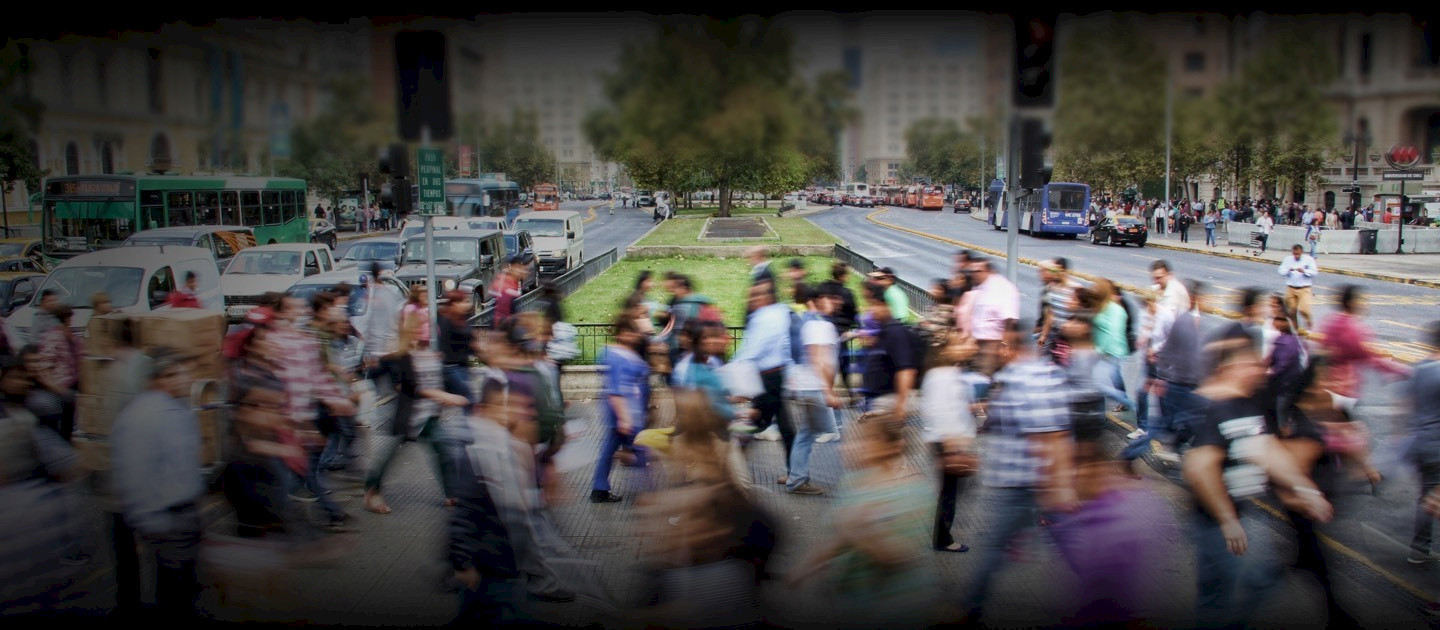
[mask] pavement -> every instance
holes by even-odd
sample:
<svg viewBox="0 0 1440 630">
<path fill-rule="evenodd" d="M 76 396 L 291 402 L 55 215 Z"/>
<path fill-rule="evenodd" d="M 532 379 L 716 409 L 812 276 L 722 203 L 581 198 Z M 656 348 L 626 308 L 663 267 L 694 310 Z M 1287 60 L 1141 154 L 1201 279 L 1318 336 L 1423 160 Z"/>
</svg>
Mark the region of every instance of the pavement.
<svg viewBox="0 0 1440 630">
<path fill-rule="evenodd" d="M 424 626 L 446 624 L 458 607 L 458 596 L 444 591 L 447 512 L 424 444 L 409 444 L 401 452 L 386 480 L 386 499 L 394 513 L 380 516 L 363 511 L 360 488 L 340 485 L 334 494 L 353 518 L 356 532 L 331 535 L 308 547 L 305 566 L 281 567 L 270 549 L 233 539 L 233 517 L 223 502 L 210 502 L 202 608 L 220 622 L 247 622 Z M 572 441 L 560 455 L 564 501 L 550 508 L 553 523 L 573 551 L 556 564 L 564 585 L 583 594 L 573 603 L 526 602 L 529 611 L 548 624 L 573 627 L 596 622 L 606 627 L 636 627 L 626 614 L 646 598 L 647 541 L 635 506 L 653 470 L 617 467 L 611 476 L 615 492 L 626 498 L 618 504 L 590 504 L 587 499 L 599 437 L 596 402 L 579 399 L 569 408 L 567 428 Z M 779 546 L 769 568 L 778 578 L 762 587 L 762 608 L 775 625 L 799 628 L 834 628 L 836 604 L 819 580 L 792 589 L 779 582 L 806 553 L 829 536 L 829 517 L 844 468 L 855 463 L 848 443 L 855 439 L 847 426 L 840 441 L 814 447 L 812 481 L 827 492 L 817 497 L 788 495 L 774 480 L 783 473 L 781 442 L 755 442 L 748 451 L 754 501 L 777 523 Z M 992 627 L 1024 628 L 1054 625 L 1074 609 L 1075 576 L 1065 569 L 1047 535 L 1027 535 L 1005 564 L 987 608 Z M 1194 594 L 1193 552 L 1184 520 L 1191 508 L 1188 494 L 1164 475 L 1148 471 L 1138 486 L 1160 497 L 1170 509 L 1152 514 L 1134 514 L 1174 552 L 1152 569 L 1151 579 L 1167 595 L 1152 621 L 1159 627 L 1189 627 Z M 1427 628 L 1421 598 L 1397 588 L 1348 556 L 1331 554 L 1338 597 L 1366 627 Z M 1289 569 L 1258 617 L 1257 627 L 1316 627 L 1324 621 L 1321 593 L 1307 574 Z M 113 576 L 98 517 L 92 520 L 86 540 L 98 541 L 84 581 L 74 589 L 62 612 L 90 616 L 104 614 L 114 602 Z M 928 537 L 915 542 L 915 558 L 939 579 L 944 604 L 954 604 L 971 584 L 981 552 L 951 554 L 928 551 L 929 510 L 910 523 Z M 959 541 L 976 547 L 994 498 L 972 478 L 964 483 L 954 531 Z M 1283 566 L 1294 559 L 1292 536 L 1282 521 L 1262 518 L 1251 534 L 1252 554 Z M 914 417 L 907 431 L 906 466 L 914 482 L 933 488 L 937 482 Z M 1122 430 L 1117 426 L 1105 445 L 1112 454 L 1120 448 Z M 370 433 L 385 431 L 387 410 L 382 410 Z M 854 412 L 842 411 L 842 421 L 853 427 Z M 1424 588 L 1440 587 L 1440 579 L 1431 579 Z M 1339 513 L 1358 508 L 1341 502 Z"/>
</svg>

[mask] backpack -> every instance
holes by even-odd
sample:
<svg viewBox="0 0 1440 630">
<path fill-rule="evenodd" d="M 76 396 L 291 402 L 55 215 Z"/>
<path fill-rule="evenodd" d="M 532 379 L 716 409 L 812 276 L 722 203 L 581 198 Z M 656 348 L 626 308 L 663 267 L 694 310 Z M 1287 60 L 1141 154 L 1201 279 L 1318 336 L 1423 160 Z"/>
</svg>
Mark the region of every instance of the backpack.
<svg viewBox="0 0 1440 630">
<path fill-rule="evenodd" d="M 804 324 L 811 320 L 809 312 L 802 316 L 792 309 L 790 312 L 790 319 L 789 336 L 791 357 L 794 364 L 799 365 L 807 364 L 803 343 L 802 331 Z"/>
</svg>

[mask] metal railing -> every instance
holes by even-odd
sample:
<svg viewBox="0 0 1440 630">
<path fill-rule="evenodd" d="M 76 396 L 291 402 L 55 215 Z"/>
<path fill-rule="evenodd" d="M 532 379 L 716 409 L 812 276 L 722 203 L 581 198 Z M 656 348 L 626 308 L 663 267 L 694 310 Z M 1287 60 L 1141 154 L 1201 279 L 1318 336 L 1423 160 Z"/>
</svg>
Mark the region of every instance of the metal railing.
<svg viewBox="0 0 1440 630">
<path fill-rule="evenodd" d="M 919 316 L 923 316 L 933 304 L 934 299 L 928 290 L 912 283 L 897 277 L 896 284 L 907 296 L 911 310 Z M 878 268 L 874 261 L 840 244 L 835 244 L 833 256 L 863 276 L 868 274 Z M 863 304 L 863 296 L 857 296 L 861 300 Z"/>
<path fill-rule="evenodd" d="M 602 349 L 613 340 L 610 324 L 574 324 L 577 331 L 576 343 L 580 350 L 580 356 L 568 363 L 571 365 L 594 365 L 599 363 Z M 729 326 L 727 330 L 729 337 L 725 354 L 726 359 L 733 357 L 743 341 L 745 329 L 741 327 Z M 857 340 L 852 340 L 846 344 L 846 351 L 853 357 L 858 357 L 861 346 Z M 851 359 L 852 372 L 860 367 L 859 359 Z"/>
<path fill-rule="evenodd" d="M 604 253 L 587 261 L 580 266 L 554 279 L 553 282 L 561 298 L 567 297 L 589 281 L 607 270 L 619 260 L 619 248 L 612 248 Z M 523 311 L 541 296 L 541 291 L 537 289 L 518 297 L 513 306 L 514 313 Z M 471 325 L 475 327 L 490 327 L 493 321 L 493 306 L 484 309 L 471 318 Z"/>
</svg>

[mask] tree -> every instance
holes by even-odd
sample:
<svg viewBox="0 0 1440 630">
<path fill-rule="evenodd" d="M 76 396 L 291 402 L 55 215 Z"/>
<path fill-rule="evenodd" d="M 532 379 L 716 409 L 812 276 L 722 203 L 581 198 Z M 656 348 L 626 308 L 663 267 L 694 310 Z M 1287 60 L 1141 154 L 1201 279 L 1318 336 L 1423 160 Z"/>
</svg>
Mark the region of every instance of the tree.
<svg viewBox="0 0 1440 630">
<path fill-rule="evenodd" d="M 9 42 L 0 52 L 0 201 L 7 199 L 19 183 L 24 183 L 28 192 L 39 192 L 41 181 L 48 173 L 37 166 L 37 158 L 32 147 L 34 135 L 39 126 L 43 109 L 39 101 L 31 97 L 28 91 L 20 88 L 31 68 L 26 50 L 14 42 Z M 8 207 L 3 210 L 4 227 L 8 230 Z"/>
<path fill-rule="evenodd" d="M 526 190 L 538 183 L 551 182 L 556 176 L 556 158 L 540 141 L 538 117 L 533 111 L 516 110 L 512 112 L 509 120 L 488 120 L 477 111 L 462 116 L 458 127 L 462 138 L 472 139 L 477 138 L 476 157 L 479 172 L 494 172 L 505 173 L 507 179 L 516 182 Z"/>
<path fill-rule="evenodd" d="M 326 109 L 313 119 L 296 127 L 292 134 L 292 159 L 281 163 L 277 171 L 283 175 L 305 179 L 310 189 L 323 198 L 335 203 L 346 193 L 359 188 L 359 174 L 365 174 L 373 186 L 381 180 L 377 158 L 380 148 L 395 138 L 394 118 L 373 103 L 366 80 L 356 77 L 342 77 L 331 81 L 328 85 L 330 100 Z"/>
<path fill-rule="evenodd" d="M 928 177 L 933 184 L 940 185 L 944 184 L 962 186 L 973 183 L 976 187 L 983 187 L 983 183 L 974 179 L 981 174 L 980 153 L 978 135 L 963 131 L 953 119 L 919 119 L 906 130 L 907 160 L 913 166 L 914 174 Z"/>
<path fill-rule="evenodd" d="M 617 73 L 605 77 L 609 107 L 592 113 L 585 122 L 586 135 L 602 157 L 625 165 L 638 185 L 663 189 L 683 182 L 712 181 L 719 192 L 720 216 L 729 216 L 731 190 L 741 185 L 756 185 L 761 181 L 782 182 L 798 163 L 809 174 L 833 170 L 833 137 L 827 144 L 805 114 L 841 109 L 833 102 L 814 102 L 814 92 L 793 76 L 792 37 L 766 19 L 748 17 L 731 20 L 681 17 L 666 19 L 654 39 L 623 51 Z"/>
<path fill-rule="evenodd" d="M 1164 105 L 1163 98 L 1165 74 L 1164 62 L 1148 36 L 1129 18 L 1110 13 L 1085 19 L 1073 25 L 1072 34 L 1064 40 L 1060 68 L 1060 82 L 1054 131 L 1055 177 L 1059 180 L 1085 182 L 1097 189 L 1114 191 L 1132 184 L 1163 177 L 1164 153 Z"/>
</svg>

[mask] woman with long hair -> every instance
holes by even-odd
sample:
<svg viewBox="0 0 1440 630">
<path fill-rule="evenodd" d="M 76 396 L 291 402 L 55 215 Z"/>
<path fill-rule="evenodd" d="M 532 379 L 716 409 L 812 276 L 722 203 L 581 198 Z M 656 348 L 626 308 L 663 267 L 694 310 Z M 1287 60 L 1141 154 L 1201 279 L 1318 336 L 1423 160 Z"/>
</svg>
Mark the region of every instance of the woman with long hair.
<svg viewBox="0 0 1440 630">
<path fill-rule="evenodd" d="M 423 333 L 427 326 L 420 311 L 404 315 L 397 341 L 396 352 L 386 358 L 392 365 L 398 395 L 390 430 L 391 439 L 382 446 L 365 481 L 365 509 L 378 514 L 390 514 L 391 510 L 381 496 L 381 485 L 386 471 L 403 444 L 423 438 L 430 442 L 436 458 L 436 465 L 447 505 L 453 505 L 454 500 L 447 455 L 434 439 L 440 430 L 441 407 L 464 408 L 469 404 L 465 397 L 444 392 L 439 353 L 430 348 L 430 338 Z"/>
<path fill-rule="evenodd" d="M 1097 367 L 1096 384 L 1106 396 L 1118 404 L 1117 412 L 1132 409 L 1136 406 L 1125 391 L 1122 363 L 1129 355 L 1129 316 L 1125 308 L 1117 301 L 1119 295 L 1114 283 L 1101 277 L 1092 285 L 1091 290 L 1095 296 L 1093 307 L 1093 337 L 1095 349 L 1099 354 L 1101 365 Z"/>
</svg>

